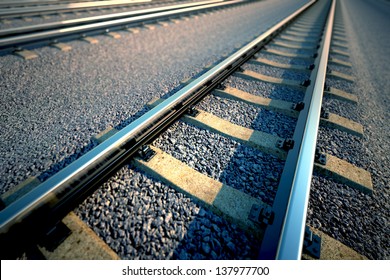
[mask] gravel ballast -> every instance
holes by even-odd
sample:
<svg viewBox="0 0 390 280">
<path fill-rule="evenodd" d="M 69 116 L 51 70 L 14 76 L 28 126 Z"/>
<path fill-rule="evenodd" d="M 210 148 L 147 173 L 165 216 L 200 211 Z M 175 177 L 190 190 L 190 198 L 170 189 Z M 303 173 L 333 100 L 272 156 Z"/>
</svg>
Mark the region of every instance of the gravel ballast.
<svg viewBox="0 0 390 280">
<path fill-rule="evenodd" d="M 273 99 L 283 100 L 292 102 L 297 103 L 303 100 L 304 95 L 304 91 L 290 87 L 282 85 L 268 83 L 260 81 L 247 80 L 243 78 L 231 76 L 223 82 L 223 85 L 228 86 L 256 95 L 268 98 Z"/>
<path fill-rule="evenodd" d="M 123 259 L 138 259 L 142 260 L 155 259 L 252 259 L 256 257 L 258 246 L 252 236 L 248 235 L 234 225 L 230 224 L 222 218 L 203 208 L 190 198 L 162 183 L 134 169 L 130 166 L 125 166 L 113 177 L 77 208 L 76 213 Z"/>
<path fill-rule="evenodd" d="M 284 164 L 284 162 L 271 155 L 262 153 L 255 149 L 241 144 L 237 142 L 206 130 L 195 127 L 182 122 L 178 122 L 162 134 L 154 143 L 160 149 L 178 159 L 194 169 L 216 180 L 242 191 L 271 205 L 277 188 L 277 184 Z"/>
<path fill-rule="evenodd" d="M 273 111 L 269 111 L 265 109 L 239 101 L 231 100 L 212 95 L 205 98 L 197 107 L 198 108 L 204 110 L 232 123 L 245 127 L 275 135 L 276 135 L 282 138 L 287 138 L 292 137 L 296 123 L 296 119 L 287 116 Z"/>
<path fill-rule="evenodd" d="M 309 66 L 314 60 L 314 59 L 311 61 L 307 59 L 297 58 L 281 56 L 276 55 L 264 52 L 265 51 L 261 51 L 257 53 L 257 57 L 267 59 L 275 62 L 284 64 L 301 65 Z"/>
<path fill-rule="evenodd" d="M 246 70 L 248 70 L 272 77 L 298 81 L 302 82 L 309 78 L 310 77 L 310 73 L 309 71 L 305 72 L 289 70 L 285 70 L 280 68 L 261 65 L 249 63 L 246 64 L 241 67 Z"/>
</svg>

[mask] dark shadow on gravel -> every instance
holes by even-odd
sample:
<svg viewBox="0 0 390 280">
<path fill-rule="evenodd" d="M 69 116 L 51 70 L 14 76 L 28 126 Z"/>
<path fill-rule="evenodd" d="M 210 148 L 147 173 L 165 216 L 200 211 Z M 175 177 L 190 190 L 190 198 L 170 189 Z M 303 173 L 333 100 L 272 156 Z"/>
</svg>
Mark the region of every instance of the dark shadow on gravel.
<svg viewBox="0 0 390 280">
<path fill-rule="evenodd" d="M 91 196 L 76 209 L 76 214 L 90 226 L 96 233 L 103 240 L 123 259 L 252 259 L 256 258 L 258 247 L 256 240 L 249 234 L 200 205 L 197 201 L 134 167 L 130 164 L 121 169 L 114 177 L 104 184 Z"/>
<path fill-rule="evenodd" d="M 330 178 L 313 173 L 313 176 L 307 220 L 309 224 L 357 251 L 371 259 L 386 259 L 384 252 L 379 251 L 375 248 L 389 248 L 389 234 L 387 225 L 388 217 L 380 210 L 386 207 L 387 202 L 384 194 L 379 190 L 387 187 L 382 184 L 374 182 L 379 191 L 372 196 L 367 195 L 357 190 L 342 184 L 338 183 Z M 373 235 L 374 231 L 377 234 Z M 350 211 L 352 209 L 357 211 Z"/>
<path fill-rule="evenodd" d="M 259 245 L 251 235 L 248 240 L 246 233 L 240 229 L 234 224 L 230 224 L 207 209 L 201 208 L 199 212 L 195 217 L 190 224 L 186 234 L 174 251 L 172 259 L 189 260 L 211 260 L 256 259 Z"/>
</svg>

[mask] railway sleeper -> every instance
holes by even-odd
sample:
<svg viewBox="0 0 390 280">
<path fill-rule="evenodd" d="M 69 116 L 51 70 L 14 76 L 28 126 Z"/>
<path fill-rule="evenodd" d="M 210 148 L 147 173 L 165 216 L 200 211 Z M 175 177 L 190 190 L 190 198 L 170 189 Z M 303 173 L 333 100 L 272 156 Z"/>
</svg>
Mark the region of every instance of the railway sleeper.
<svg viewBox="0 0 390 280">
<path fill-rule="evenodd" d="M 57 43 L 52 43 L 51 46 L 62 51 L 69 51 L 73 48 L 71 46 L 64 43 L 59 43 L 55 42 Z"/>
<path fill-rule="evenodd" d="M 339 79 L 344 80 L 349 82 L 353 82 L 355 81 L 354 77 L 353 77 L 350 75 L 333 70 L 331 70 L 327 72 L 327 77 Z"/>
<path fill-rule="evenodd" d="M 38 57 L 38 54 L 30 50 L 19 49 L 15 51 L 14 54 L 24 59 L 25 60 L 29 60 L 34 59 Z"/>
</svg>

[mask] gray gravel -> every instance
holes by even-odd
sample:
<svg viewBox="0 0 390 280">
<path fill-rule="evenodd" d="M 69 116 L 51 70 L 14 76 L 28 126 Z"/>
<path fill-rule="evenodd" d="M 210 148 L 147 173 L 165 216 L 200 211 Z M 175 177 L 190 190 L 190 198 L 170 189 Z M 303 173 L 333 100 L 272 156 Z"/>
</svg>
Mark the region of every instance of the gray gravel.
<svg viewBox="0 0 390 280">
<path fill-rule="evenodd" d="M 299 54 L 311 56 L 315 53 L 316 53 L 316 50 L 300 49 L 294 49 L 281 46 L 275 45 L 273 45 L 269 47 L 269 49 L 276 50 L 287 53 L 292 54 Z M 311 61 L 311 59 L 306 59 L 306 61 Z M 312 38 L 316 38 L 318 37 L 314 37 Z"/>
<path fill-rule="evenodd" d="M 119 128 L 134 120 L 145 111 L 144 104 L 153 98 L 175 91 L 181 81 L 203 71 L 204 67 L 220 59 L 223 52 L 233 52 L 235 47 L 251 39 L 290 13 L 296 7 L 306 2 L 290 3 L 281 0 L 276 2 L 263 1 L 219 11 L 212 14 L 163 27 L 159 26 L 154 30 L 143 30 L 138 35 L 121 31 L 122 38 L 117 40 L 104 36 L 97 36 L 100 42 L 96 46 L 80 41 L 69 42 L 73 50 L 65 53 L 49 47 L 34 49 L 40 55 L 37 59 L 26 61 L 11 55 L 0 57 L 0 87 L 2 94 L 0 110 L 0 135 L 2 142 L 0 149 L 0 194 L 31 176 L 38 176 L 46 170 L 45 178 L 92 147 L 91 137 L 110 126 Z"/>
<path fill-rule="evenodd" d="M 277 40 L 278 41 L 294 46 L 294 45 L 298 47 L 301 46 L 305 47 L 306 48 L 312 48 L 314 51 L 316 48 L 317 44 L 313 42 L 297 42 L 289 40 L 284 37 L 277 36 L 276 38 Z M 293 37 L 293 38 L 295 37 L 291 36 L 289 37 Z"/>
<path fill-rule="evenodd" d="M 349 93 L 353 92 L 353 90 L 354 86 L 352 82 L 348 82 L 344 80 L 332 78 L 327 77 L 325 82 L 327 86 L 328 86 L 345 91 L 345 92 Z"/>
<path fill-rule="evenodd" d="M 258 81 L 251 81 L 241 78 L 232 76 L 224 81 L 223 85 L 232 87 L 248 92 L 252 94 L 261 96 L 266 97 L 272 99 L 278 99 L 297 103 L 303 100 L 304 95 L 304 91 L 281 85 L 276 85 L 264 82 Z"/>
<path fill-rule="evenodd" d="M 346 62 L 350 62 L 350 61 L 349 57 L 339 54 L 335 53 L 330 53 L 330 57 L 334 59 L 340 60 Z"/>
<path fill-rule="evenodd" d="M 353 70 L 357 82 L 353 84 L 337 80 L 337 86 L 346 91 L 357 95 L 359 99 L 358 106 L 345 106 L 342 112 L 352 118 L 356 118 L 364 126 L 365 132 L 363 139 L 359 139 L 341 132 L 331 131 L 327 129 L 320 129 L 319 139 L 321 144 L 327 147 L 329 152 L 364 168 L 371 173 L 374 187 L 374 191 L 371 197 L 344 185 L 335 182 L 328 178 L 314 176 L 313 181 L 308 216 L 308 222 L 364 255 L 371 259 L 390 259 L 389 203 L 390 169 L 389 164 L 390 160 L 389 121 L 390 103 L 389 96 L 386 91 L 390 86 L 387 76 L 389 69 L 387 49 L 390 43 L 386 28 L 389 24 L 390 6 L 384 1 L 355 1 L 349 0 L 340 2 L 346 30 L 349 40 L 349 45 Z M 359 19 L 365 18 L 364 23 Z"/>
<path fill-rule="evenodd" d="M 255 149 L 241 144 L 237 142 L 206 130 L 200 129 L 182 122 L 178 122 L 162 134 L 154 143 L 154 145 L 198 171 L 216 180 L 242 191 L 271 205 L 273 201 L 276 190 L 279 177 L 283 168 L 284 162 L 271 155 L 262 153 Z"/>
<path fill-rule="evenodd" d="M 338 183 L 330 179 L 315 175 L 313 176 L 308 213 L 308 223 L 324 232 L 371 259 L 388 259 L 390 244 L 388 222 L 388 211 L 384 211 L 388 206 L 389 196 L 388 192 L 376 191 L 372 197 L 354 189 Z M 374 183 L 377 187 L 379 182 L 374 179 Z M 383 191 L 383 186 L 378 188 Z"/>
<path fill-rule="evenodd" d="M 356 110 L 356 106 L 357 105 L 346 102 L 330 98 L 331 97 L 327 97 L 323 99 L 322 106 L 324 108 L 330 112 L 334 113 L 346 118 L 350 119 L 359 123 L 361 120 L 361 116 L 360 112 Z"/>
<path fill-rule="evenodd" d="M 275 67 L 266 66 L 264 65 L 260 65 L 251 63 L 247 63 L 242 66 L 242 68 L 246 70 L 250 70 L 258 73 L 272 77 L 287 79 L 302 82 L 310 77 L 310 72 L 306 72 L 287 70 Z"/>
<path fill-rule="evenodd" d="M 243 102 L 221 98 L 217 96 L 209 95 L 197 106 L 197 108 L 204 110 L 213 114 L 232 123 L 256 130 L 279 136 L 279 137 L 286 138 L 292 137 L 296 123 L 296 119 L 286 116 L 282 114 L 260 108 L 260 107 L 247 104 Z"/>
<path fill-rule="evenodd" d="M 346 132 L 335 129 L 320 127 L 318 135 L 317 142 L 318 146 L 322 147 L 326 152 L 337 157 L 345 160 L 359 167 L 366 169 L 370 166 L 371 159 L 365 157 L 361 157 L 361 155 L 366 153 L 366 149 L 363 145 L 363 139 L 357 136 L 354 136 Z"/>
<path fill-rule="evenodd" d="M 348 54 L 348 49 L 344 48 L 345 47 L 340 47 L 331 43 L 331 49 L 334 50 L 343 52 L 347 52 Z M 345 39 L 348 40 L 347 36 Z M 347 58 L 348 60 L 348 57 Z"/>
<path fill-rule="evenodd" d="M 337 71 L 345 74 L 352 75 L 353 78 L 353 73 L 354 73 L 352 68 L 343 66 L 337 64 L 331 63 L 328 64 L 328 69 L 333 71 Z"/>
<path fill-rule="evenodd" d="M 305 59 L 296 58 L 292 58 L 274 55 L 265 53 L 261 51 L 256 55 L 260 58 L 268 59 L 269 60 L 280 63 L 298 65 L 302 65 L 309 66 L 312 62 L 309 61 Z"/>
<path fill-rule="evenodd" d="M 155 180 L 129 166 L 125 166 L 113 177 L 76 209 L 76 213 L 123 259 L 139 259 L 144 260 L 155 259 L 251 259 L 255 258 L 258 250 L 258 242 L 244 232 L 208 210 L 199 206 L 195 201 L 161 182 Z"/>
</svg>

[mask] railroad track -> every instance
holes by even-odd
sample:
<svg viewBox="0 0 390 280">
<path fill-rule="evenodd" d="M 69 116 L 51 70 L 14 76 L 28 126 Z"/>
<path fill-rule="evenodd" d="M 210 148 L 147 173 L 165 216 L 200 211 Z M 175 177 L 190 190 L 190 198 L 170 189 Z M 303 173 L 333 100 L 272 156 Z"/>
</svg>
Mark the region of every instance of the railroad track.
<svg viewBox="0 0 390 280">
<path fill-rule="evenodd" d="M 8 8 L 23 7 L 36 6 L 51 5 L 55 5 L 61 2 L 64 3 L 71 3 L 88 2 L 92 2 L 89 0 L 64 0 L 60 1 L 56 0 L 48 0 L 44 1 L 32 0 L 26 0 L 22 1 L 3 1 L 0 3 L 0 7 L 3 8 Z"/>
<path fill-rule="evenodd" d="M 27 6 L 20 7 L 21 3 L 14 3 L 14 7 L 9 4 L 5 3 L 0 3 L 0 18 L 4 19 L 21 18 L 35 16 L 45 16 L 62 14 L 67 13 L 87 12 L 104 10 L 117 8 L 122 9 L 131 8 L 142 5 L 159 5 L 169 3 L 173 4 L 173 1 L 162 1 L 156 2 L 149 0 L 120 0 L 116 1 L 93 1 L 87 2 L 85 1 L 78 3 L 75 0 L 74 3 L 55 3 L 51 2 L 49 6 L 47 2 L 36 2 L 33 7 L 29 2 L 24 3 Z"/>
<path fill-rule="evenodd" d="M 62 50 L 69 50 L 68 46 L 64 45 L 64 42 L 80 38 L 91 43 L 97 42 L 90 36 L 101 34 L 107 34 L 115 38 L 121 37 L 116 31 L 128 30 L 130 32 L 138 32 L 133 27 L 145 26 L 159 22 L 162 24 L 168 24 L 163 22 L 170 20 L 177 21 L 182 17 L 193 15 L 198 13 L 207 12 L 221 8 L 225 8 L 237 5 L 249 3 L 250 2 L 240 0 L 224 2 L 218 0 L 214 1 L 209 1 L 195 2 L 161 7 L 92 17 L 80 18 L 72 20 L 39 24 L 1 30 L 0 33 L 0 44 L 1 54 L 14 53 L 27 59 L 31 59 L 38 56 L 29 50 L 38 46 L 47 45 L 51 45 Z"/>
<path fill-rule="evenodd" d="M 318 173 L 368 194 L 372 192 L 371 176 L 368 172 L 330 154 L 316 146 L 319 125 L 360 137 L 364 130 L 358 123 L 321 109 L 323 95 L 352 104 L 357 102 L 356 96 L 324 84 L 327 77 L 349 81 L 354 78 L 336 70 L 328 71 L 328 64 L 349 67 L 345 60 L 327 58 L 348 55 L 337 48 L 347 48 L 345 41 L 341 43 L 343 32 L 335 19 L 336 1 L 312 1 L 287 18 L 194 78 L 182 84 L 176 92 L 167 95 L 165 99 L 152 100 L 149 105 L 151 109 L 131 124 L 117 131 L 109 128 L 94 138 L 100 144 L 42 183 L 32 180 L 19 187 L 20 191 L 3 195 L 4 208 L 0 212 L 0 231 L 4 257 L 13 257 L 33 244 L 40 244 L 40 252 L 49 257 L 59 258 L 55 248 L 63 241 L 67 242 L 71 224 L 77 224 L 77 218 L 72 214 L 59 223 L 64 216 L 85 200 L 98 202 L 107 197 L 103 205 L 82 203 L 77 212 L 107 243 L 94 257 L 117 258 L 116 254 L 130 258 L 187 258 L 189 254 L 199 257 L 218 258 L 218 253 L 225 252 L 229 258 L 294 259 L 307 258 L 364 258 L 325 234 L 305 226 L 313 168 Z M 192 246 L 174 250 L 164 246 L 167 239 L 185 241 L 185 231 L 197 237 L 198 248 Z M 195 224 L 194 229 L 184 225 L 196 216 L 202 221 Z M 151 231 L 157 238 L 149 243 L 142 231 Z M 137 186 L 129 197 L 123 182 Z M 73 241 L 72 245 L 59 245 L 80 252 L 75 246 L 81 242 Z M 220 164 L 229 176 L 217 175 Z M 209 242 L 212 234 L 219 235 L 220 241 Z M 151 212 L 158 212 L 157 218 L 147 218 Z M 187 201 L 187 206 L 178 206 L 177 201 Z M 167 224 L 175 223 L 174 229 L 170 230 Z M 117 202 L 113 194 L 121 196 Z M 200 139 L 209 139 L 208 145 Z M 110 179 L 114 175 L 122 180 Z M 103 243 L 96 236 L 96 243 Z M 25 231 L 32 233 L 26 238 Z"/>
</svg>

